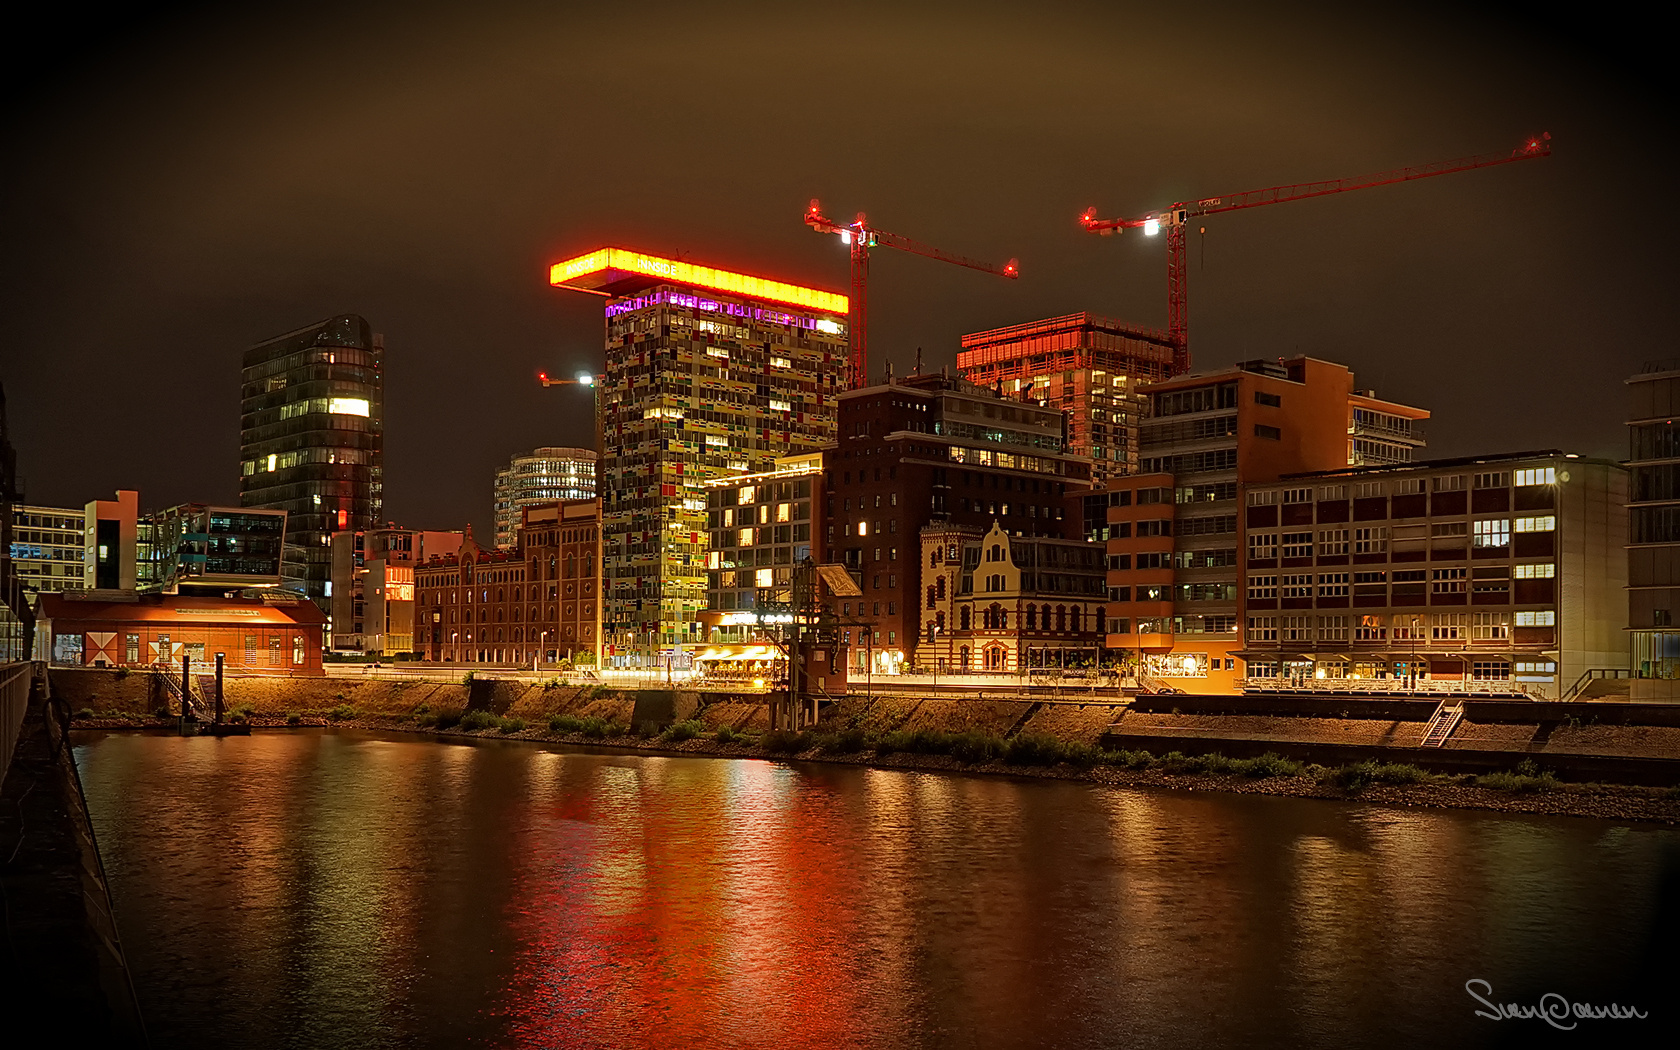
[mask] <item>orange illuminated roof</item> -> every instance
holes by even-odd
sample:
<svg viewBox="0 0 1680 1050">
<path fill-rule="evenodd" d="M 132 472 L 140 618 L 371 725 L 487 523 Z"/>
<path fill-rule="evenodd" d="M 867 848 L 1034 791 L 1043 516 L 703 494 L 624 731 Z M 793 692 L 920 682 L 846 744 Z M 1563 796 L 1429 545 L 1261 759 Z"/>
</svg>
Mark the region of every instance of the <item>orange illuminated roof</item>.
<svg viewBox="0 0 1680 1050">
<path fill-rule="evenodd" d="M 551 265 L 550 277 L 552 286 L 619 296 L 659 283 L 680 284 L 758 299 L 790 304 L 808 309 L 843 315 L 849 311 L 848 297 L 842 294 L 719 269 L 615 247 L 607 247 Z"/>
</svg>

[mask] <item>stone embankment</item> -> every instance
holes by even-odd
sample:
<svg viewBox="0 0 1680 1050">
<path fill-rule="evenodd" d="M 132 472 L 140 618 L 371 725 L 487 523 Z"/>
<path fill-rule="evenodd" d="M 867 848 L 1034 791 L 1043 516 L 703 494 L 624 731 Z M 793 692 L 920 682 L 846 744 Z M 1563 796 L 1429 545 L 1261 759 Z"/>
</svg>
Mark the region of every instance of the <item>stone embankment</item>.
<svg viewBox="0 0 1680 1050">
<path fill-rule="evenodd" d="M 1680 708 L 1669 725 L 1616 724 L 1639 719 L 1618 705 L 1522 705 L 1474 702 L 1446 748 L 1420 747 L 1434 702 L 1348 699 L 1290 703 L 1271 698 L 1157 697 L 1128 703 L 853 696 L 827 706 L 816 732 L 798 740 L 772 738 L 762 698 L 731 698 L 699 706 L 699 697 L 677 691 L 621 693 L 595 688 L 480 679 L 456 683 L 329 679 L 228 679 L 227 709 L 259 726 L 338 725 L 737 757 L 789 757 L 903 768 L 1061 777 L 1114 785 L 1335 798 L 1350 796 L 1384 804 L 1474 808 L 1680 823 Z M 54 670 L 54 684 L 85 728 L 155 725 L 163 687 L 149 674 Z M 1057 743 L 1081 761 L 1012 763 L 999 750 L 1009 740 L 1030 739 Z M 891 744 L 916 736 L 977 741 L 964 758 Z M 1239 759 L 1263 755 L 1283 756 L 1278 773 L 1221 773 L 1221 756 Z M 1331 774 L 1360 762 L 1417 773 L 1411 783 Z M 1618 779 L 1592 772 L 1632 773 L 1618 786 L 1570 781 Z M 1529 775 L 1480 776 L 1515 768 Z"/>
</svg>

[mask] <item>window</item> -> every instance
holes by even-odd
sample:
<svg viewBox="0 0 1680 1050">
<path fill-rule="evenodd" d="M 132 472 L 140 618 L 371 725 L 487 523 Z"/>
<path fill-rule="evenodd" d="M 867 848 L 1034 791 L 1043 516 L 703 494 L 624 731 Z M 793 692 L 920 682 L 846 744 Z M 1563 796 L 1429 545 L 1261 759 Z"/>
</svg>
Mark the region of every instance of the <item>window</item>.
<svg viewBox="0 0 1680 1050">
<path fill-rule="evenodd" d="M 1555 516 L 1551 515 L 1518 518 L 1515 522 L 1515 532 L 1520 533 L 1549 532 L 1555 530 Z"/>
<path fill-rule="evenodd" d="M 1321 487 L 1318 498 L 1323 501 L 1333 501 L 1346 500 L 1348 496 L 1348 485 L 1334 485 Z"/>
<path fill-rule="evenodd" d="M 1155 537 L 1172 535 L 1172 520 L 1162 520 L 1140 521 L 1136 523 L 1136 535 L 1140 537 Z"/>
<path fill-rule="evenodd" d="M 1348 529 L 1333 529 L 1331 530 L 1321 530 L 1319 534 L 1319 553 L 1320 557 L 1329 556 L 1344 556 L 1348 554 Z"/>
<path fill-rule="evenodd" d="M 1311 558 L 1313 553 L 1311 532 L 1282 533 L 1282 557 L 1287 558 Z"/>
<path fill-rule="evenodd" d="M 1326 642 L 1346 642 L 1348 638 L 1348 617 L 1344 615 L 1336 616 L 1322 616 L 1318 618 L 1318 640 Z"/>
<path fill-rule="evenodd" d="M 1421 494 L 1423 490 L 1423 479 L 1419 478 L 1412 479 L 1399 479 L 1396 484 L 1396 495 L 1408 495 Z"/>
<path fill-rule="evenodd" d="M 1477 548 L 1493 548 L 1509 546 L 1510 540 L 1510 520 L 1484 520 L 1475 522 L 1473 532 L 1473 546 Z"/>
<path fill-rule="evenodd" d="M 1555 571 L 1556 567 L 1554 563 L 1540 563 L 1534 564 L 1517 565 L 1514 570 L 1515 578 L 1520 579 L 1550 579 L 1555 577 Z"/>
<path fill-rule="evenodd" d="M 1348 589 L 1349 573 L 1328 573 L 1319 575 L 1318 597 L 1322 598 L 1331 597 L 1346 597 L 1349 593 Z"/>
<path fill-rule="evenodd" d="M 1274 426 L 1259 424 L 1255 424 L 1253 428 L 1256 437 L 1272 440 L 1281 440 L 1281 429 Z"/>
<path fill-rule="evenodd" d="M 1281 592 L 1283 598 L 1308 598 L 1312 597 L 1313 578 L 1312 574 L 1293 574 L 1283 576 L 1281 580 L 1282 588 Z"/>
<path fill-rule="evenodd" d="M 1277 641 L 1278 637 L 1277 616 L 1249 616 L 1248 620 L 1247 637 L 1249 641 Z"/>
<path fill-rule="evenodd" d="M 1435 641 L 1464 641 L 1467 619 L 1466 614 L 1433 614 L 1430 619 L 1430 638 Z"/>
<path fill-rule="evenodd" d="M 1308 488 L 1295 488 L 1283 490 L 1282 502 L 1286 504 L 1312 503 L 1312 490 Z"/>
<path fill-rule="evenodd" d="M 1521 470 L 1515 471 L 1515 484 L 1519 486 L 1542 485 L 1556 485 L 1556 471 L 1553 467 Z"/>
<path fill-rule="evenodd" d="M 1278 579 L 1276 575 L 1249 575 L 1247 595 L 1249 600 L 1264 599 L 1275 599 L 1278 595 L 1277 585 Z"/>
<path fill-rule="evenodd" d="M 1554 661 L 1546 660 L 1534 660 L 1532 661 L 1517 661 L 1514 666 L 1515 672 L 1519 674 L 1532 674 L 1550 676 L 1555 674 L 1556 666 Z"/>
<path fill-rule="evenodd" d="M 1431 522 L 1431 536 L 1438 538 L 1454 538 L 1465 537 L 1470 533 L 1468 523 L 1461 521 Z"/>
<path fill-rule="evenodd" d="M 1280 494 L 1279 490 L 1261 490 L 1248 492 L 1248 506 L 1265 506 L 1276 505 L 1279 501 Z"/>
<path fill-rule="evenodd" d="M 1382 482 L 1366 482 L 1354 484 L 1354 498 L 1366 498 L 1381 497 L 1385 495 L 1384 487 Z"/>
<path fill-rule="evenodd" d="M 1475 488 L 1480 489 L 1503 488 L 1509 485 L 1510 477 L 1508 472 L 1487 472 L 1475 474 Z"/>
<path fill-rule="evenodd" d="M 1281 397 L 1277 394 L 1260 391 L 1255 391 L 1254 398 L 1255 403 L 1261 405 L 1269 407 L 1280 407 L 1281 403 Z"/>
<path fill-rule="evenodd" d="M 1171 552 L 1157 552 L 1155 553 L 1139 553 L 1136 557 L 1136 569 L 1150 569 L 1171 568 Z"/>
<path fill-rule="evenodd" d="M 1434 492 L 1462 491 L 1465 487 L 1465 475 L 1449 475 L 1447 476 L 1438 476 L 1432 479 L 1431 487 Z"/>
<path fill-rule="evenodd" d="M 1477 680 L 1504 680 L 1510 678 L 1509 663 L 1502 661 L 1473 661 L 1472 666 L 1472 679 Z"/>
<path fill-rule="evenodd" d="M 1472 628 L 1472 639 L 1478 641 L 1498 641 L 1510 639 L 1510 614 L 1501 612 L 1474 613 Z"/>
<path fill-rule="evenodd" d="M 1281 618 L 1280 631 L 1280 640 L 1286 642 L 1312 642 L 1312 630 L 1311 617 L 1305 616 L 1286 616 Z"/>
<path fill-rule="evenodd" d="M 1249 560 L 1275 560 L 1278 555 L 1278 533 L 1256 533 L 1249 536 Z"/>
<path fill-rule="evenodd" d="M 1464 593 L 1467 585 L 1468 570 L 1464 568 L 1442 568 L 1431 570 L 1431 593 L 1436 594 Z"/>
<path fill-rule="evenodd" d="M 1388 530 L 1386 526 L 1359 528 L 1354 530 L 1354 554 L 1381 554 L 1387 552 L 1388 540 Z"/>
<path fill-rule="evenodd" d="M 1524 611 L 1515 613 L 1515 625 L 1519 627 L 1548 627 L 1555 626 L 1555 611 L 1547 610 L 1543 611 Z"/>
<path fill-rule="evenodd" d="M 1384 617 L 1376 615 L 1362 615 L 1356 618 L 1354 629 L 1354 640 L 1361 642 L 1382 642 L 1386 640 L 1386 625 Z"/>
</svg>

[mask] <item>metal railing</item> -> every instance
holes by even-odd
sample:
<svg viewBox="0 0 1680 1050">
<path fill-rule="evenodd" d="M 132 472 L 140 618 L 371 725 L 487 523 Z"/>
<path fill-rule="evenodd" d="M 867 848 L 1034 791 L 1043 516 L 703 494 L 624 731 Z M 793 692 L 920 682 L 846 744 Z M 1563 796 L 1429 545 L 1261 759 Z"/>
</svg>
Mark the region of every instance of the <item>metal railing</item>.
<svg viewBox="0 0 1680 1050">
<path fill-rule="evenodd" d="M 32 682 L 34 666 L 30 661 L 0 665 L 0 782 L 3 782 L 17 744 Z"/>
<path fill-rule="evenodd" d="M 1547 699 L 1543 692 L 1531 685 L 1506 679 L 1459 679 L 1455 680 L 1391 678 L 1325 678 L 1291 677 L 1240 678 L 1237 685 L 1245 693 L 1330 694 L 1379 695 L 1429 695 L 1442 694 Z"/>
<path fill-rule="evenodd" d="M 1591 681 L 1603 679 L 1629 679 L 1637 677 L 1632 670 L 1617 668 L 1593 668 L 1585 671 L 1570 688 L 1560 695 L 1560 700 L 1567 700 L 1572 699 L 1585 689 Z"/>
</svg>

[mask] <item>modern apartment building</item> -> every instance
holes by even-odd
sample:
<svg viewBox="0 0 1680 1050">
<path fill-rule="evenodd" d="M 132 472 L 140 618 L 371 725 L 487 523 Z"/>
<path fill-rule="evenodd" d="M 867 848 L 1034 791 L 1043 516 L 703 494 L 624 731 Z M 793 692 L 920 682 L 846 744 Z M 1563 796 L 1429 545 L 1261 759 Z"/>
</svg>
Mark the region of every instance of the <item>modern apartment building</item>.
<svg viewBox="0 0 1680 1050">
<path fill-rule="evenodd" d="M 1131 652 L 1140 670 L 1191 692 L 1230 692 L 1244 675 L 1238 630 L 1245 552 L 1239 497 L 1243 486 L 1273 481 L 1286 474 L 1410 460 L 1423 441 L 1421 426 L 1427 411 L 1375 398 L 1374 392 L 1356 388 L 1353 373 L 1339 364 L 1300 357 L 1247 362 L 1216 372 L 1177 377 L 1145 387 L 1151 415 L 1140 427 L 1139 473 L 1111 481 L 1105 492 L 1093 494 L 1085 510 L 1087 538 L 1106 541 L 1109 567 L 1109 646 Z"/>
<path fill-rule="evenodd" d="M 714 480 L 707 485 L 709 536 L 707 606 L 719 622 L 705 640 L 726 643 L 749 642 L 767 602 L 786 602 L 796 566 L 813 555 L 820 530 L 824 494 L 822 453 L 808 453 L 778 459 L 773 470 Z"/>
<path fill-rule="evenodd" d="M 138 548 L 139 530 L 138 493 L 133 490 L 117 490 L 114 499 L 91 501 L 85 505 L 83 539 L 84 564 L 83 589 L 108 591 L 117 590 L 134 592 L 138 585 Z"/>
<path fill-rule="evenodd" d="M 1674 421 L 1680 416 L 1680 360 L 1648 363 L 1641 373 L 1626 380 L 1629 388 L 1629 506 L 1627 623 L 1630 631 L 1631 669 L 1636 678 L 1629 688 L 1634 700 L 1680 701 L 1680 430 Z"/>
<path fill-rule="evenodd" d="M 1103 548 L 1080 539 L 1012 536 L 996 518 L 989 529 L 947 521 L 931 523 L 920 530 L 919 564 L 922 568 L 921 636 L 917 648 L 918 662 L 945 671 L 1021 672 L 1036 669 L 1097 666 L 1105 643 L 1103 616 L 1106 593 Z"/>
<path fill-rule="evenodd" d="M 14 507 L 10 554 L 18 579 L 30 592 L 47 593 L 80 590 L 85 586 L 84 550 L 85 508 L 65 508 L 20 504 Z"/>
<path fill-rule="evenodd" d="M 1275 483 L 1247 485 L 1244 508 L 1246 553 L 1242 608 L 1246 673 L 1251 685 L 1282 677 L 1299 687 L 1347 689 L 1351 680 L 1482 681 L 1554 699 L 1591 669 L 1626 667 L 1627 469 L 1617 464 L 1547 451 L 1376 468 L 1289 475 Z"/>
<path fill-rule="evenodd" d="M 405 656 L 415 651 L 415 567 L 431 557 L 458 552 L 464 533 L 387 528 L 335 533 L 332 537 L 331 622 L 332 626 L 331 649 L 377 656 Z"/>
<path fill-rule="evenodd" d="M 662 663 L 660 648 L 698 642 L 705 636 L 698 615 L 706 606 L 708 552 L 707 483 L 730 475 L 771 471 L 778 457 L 818 450 L 834 441 L 836 397 L 849 386 L 845 295 L 616 248 L 605 248 L 552 266 L 551 285 L 605 294 L 605 369 L 598 387 L 601 409 L 607 618 L 615 645 L 633 662 Z"/>
<path fill-rule="evenodd" d="M 571 447 L 542 447 L 528 453 L 513 456 L 508 464 L 497 471 L 494 486 L 495 543 L 499 547 L 515 546 L 523 507 L 561 500 L 595 499 L 598 454 L 595 450 Z"/>
<path fill-rule="evenodd" d="M 331 573 L 330 537 L 335 532 L 371 529 L 383 520 L 383 341 L 362 317 L 346 313 L 260 343 L 244 352 L 242 373 L 240 506 L 286 510 L 290 542 L 284 576 L 301 582 L 305 593 L 330 615 L 327 586 Z"/>
<path fill-rule="evenodd" d="M 437 662 L 511 664 L 554 663 L 563 658 L 599 663 L 601 652 L 602 533 L 598 500 L 560 502 L 524 508 L 518 548 L 480 548 L 468 530 L 457 552 L 431 557 L 414 568 L 417 611 L 414 646 L 424 660 Z"/>
<path fill-rule="evenodd" d="M 1138 427 L 1148 408 L 1140 386 L 1172 375 L 1173 345 L 1164 331 L 1139 328 L 1085 312 L 964 335 L 957 365 L 963 376 L 978 385 L 1000 389 L 1004 395 L 1028 399 L 1067 412 L 1067 451 L 1091 459 L 1093 482 L 1100 485 L 1111 477 L 1138 470 Z"/>
<path fill-rule="evenodd" d="M 847 392 L 840 397 L 838 441 L 824 453 L 824 504 L 820 560 L 842 563 L 863 590 L 860 599 L 843 599 L 837 612 L 847 626 L 842 633 L 854 661 L 871 660 L 874 673 L 892 673 L 917 660 L 917 648 L 923 631 L 922 598 L 925 571 L 920 557 L 922 528 L 934 522 L 973 526 L 988 532 L 995 524 L 1012 537 L 1079 539 L 1082 529 L 1081 506 L 1090 485 L 1090 460 L 1065 450 L 1063 411 L 1004 396 L 960 378 L 941 373 L 890 378 L 886 383 Z"/>
<path fill-rule="evenodd" d="M 139 532 L 146 540 L 140 566 L 141 592 L 214 594 L 250 588 L 279 588 L 287 527 L 287 512 L 279 510 L 213 507 L 200 504 L 184 504 L 143 516 Z"/>
</svg>

